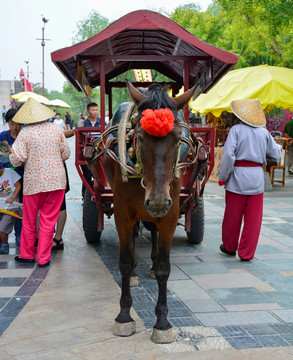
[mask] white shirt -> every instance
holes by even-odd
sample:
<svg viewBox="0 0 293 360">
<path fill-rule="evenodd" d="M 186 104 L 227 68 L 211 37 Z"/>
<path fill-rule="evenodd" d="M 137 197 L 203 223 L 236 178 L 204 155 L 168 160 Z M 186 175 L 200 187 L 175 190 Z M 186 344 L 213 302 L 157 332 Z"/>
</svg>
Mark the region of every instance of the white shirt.
<svg viewBox="0 0 293 360">
<path fill-rule="evenodd" d="M 15 189 L 15 183 L 21 179 L 19 178 L 21 178 L 17 172 L 8 168 L 5 168 L 4 171 L 3 175 L 0 176 L 0 208 L 3 209 L 10 209 L 17 208 L 17 205 L 4 202 L 7 198 L 11 197 Z M 17 196 L 14 201 L 18 202 L 18 196 Z"/>
<path fill-rule="evenodd" d="M 55 119 L 54 121 L 54 125 L 55 124 L 63 131 L 65 128 L 65 124 L 63 119 Z"/>
<path fill-rule="evenodd" d="M 239 124 L 233 126 L 230 130 L 223 150 L 223 154 L 219 170 L 219 179 L 226 182 L 225 189 L 232 192 L 245 195 L 256 195 L 262 193 L 264 190 L 264 173 L 262 166 L 265 165 L 266 165 L 266 157 L 277 161 L 281 156 L 280 146 L 275 141 L 267 129 L 254 127 L 244 124 Z M 235 160 L 242 160 L 254 162 L 261 164 L 261 166 L 253 167 L 234 167 Z"/>
</svg>

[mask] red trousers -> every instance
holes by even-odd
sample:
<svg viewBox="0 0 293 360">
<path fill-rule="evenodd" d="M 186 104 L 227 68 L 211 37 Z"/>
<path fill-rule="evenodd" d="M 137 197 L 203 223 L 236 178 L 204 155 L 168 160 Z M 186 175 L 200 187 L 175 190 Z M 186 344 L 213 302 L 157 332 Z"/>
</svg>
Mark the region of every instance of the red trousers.
<svg viewBox="0 0 293 360">
<path fill-rule="evenodd" d="M 34 259 L 36 251 L 35 247 L 35 243 L 37 235 L 37 219 L 38 213 L 40 210 L 39 229 L 37 255 L 37 262 L 40 264 L 45 264 L 51 259 L 51 251 L 55 226 L 59 215 L 62 201 L 64 196 L 65 190 L 57 190 L 55 191 L 38 193 L 33 195 L 23 195 L 23 215 L 21 237 L 21 243 L 19 253 L 20 258 L 30 259 Z"/>
<path fill-rule="evenodd" d="M 225 197 L 226 207 L 222 227 L 222 237 L 223 245 L 226 250 L 234 252 L 238 250 L 238 254 L 241 259 L 247 259 L 252 260 L 255 253 L 260 233 L 263 213 L 263 193 L 256 195 L 243 195 L 231 192 L 226 190 Z M 240 239 L 239 239 L 242 222 L 244 219 L 244 223 Z"/>
</svg>

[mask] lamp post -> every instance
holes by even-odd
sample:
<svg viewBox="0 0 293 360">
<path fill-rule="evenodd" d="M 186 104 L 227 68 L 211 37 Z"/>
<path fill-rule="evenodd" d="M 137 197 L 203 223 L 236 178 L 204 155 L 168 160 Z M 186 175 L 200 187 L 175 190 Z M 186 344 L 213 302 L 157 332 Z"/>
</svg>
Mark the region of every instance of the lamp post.
<svg viewBox="0 0 293 360">
<path fill-rule="evenodd" d="M 44 24 L 43 23 L 42 32 L 42 38 L 36 40 L 41 40 L 42 52 L 42 93 L 44 97 L 44 72 L 45 74 L 44 67 L 44 56 L 45 40 L 51 40 L 49 39 L 45 39 L 44 35 L 45 29 L 45 25 L 49 20 L 50 19 L 46 19 L 42 14 L 42 20 Z"/>
</svg>

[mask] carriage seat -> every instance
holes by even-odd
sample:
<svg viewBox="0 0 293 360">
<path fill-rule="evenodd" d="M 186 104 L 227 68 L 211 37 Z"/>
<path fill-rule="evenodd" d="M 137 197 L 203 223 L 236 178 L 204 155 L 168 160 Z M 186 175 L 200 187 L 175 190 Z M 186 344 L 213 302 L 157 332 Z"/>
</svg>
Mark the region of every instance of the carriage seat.
<svg viewBox="0 0 293 360">
<path fill-rule="evenodd" d="M 119 105 L 119 106 L 115 112 L 111 120 L 111 125 L 113 126 L 119 124 L 123 114 L 127 107 L 130 102 L 124 102 Z M 184 161 L 189 149 L 189 147 L 186 143 L 182 143 L 181 145 L 179 162 L 183 162 Z M 186 121 L 181 110 L 179 110 L 177 116 L 178 120 L 182 122 L 186 123 Z M 185 137 L 189 138 L 189 132 L 185 129 L 183 127 L 182 131 L 182 135 Z M 111 132 L 112 136 L 117 137 L 118 130 Z M 117 156 L 118 156 L 118 146 L 115 146 L 113 150 L 114 150 Z M 130 160 L 127 156 L 127 160 Z"/>
</svg>

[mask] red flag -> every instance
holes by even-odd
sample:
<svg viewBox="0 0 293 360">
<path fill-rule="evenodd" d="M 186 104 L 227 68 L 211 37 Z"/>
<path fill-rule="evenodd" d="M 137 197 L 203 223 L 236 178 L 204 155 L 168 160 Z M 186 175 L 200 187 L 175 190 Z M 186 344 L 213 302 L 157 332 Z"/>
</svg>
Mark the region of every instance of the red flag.
<svg viewBox="0 0 293 360">
<path fill-rule="evenodd" d="M 28 81 L 26 77 L 24 77 L 24 91 L 26 91 L 33 92 L 33 88 L 32 84 Z"/>
</svg>

